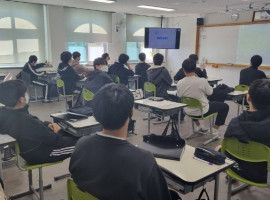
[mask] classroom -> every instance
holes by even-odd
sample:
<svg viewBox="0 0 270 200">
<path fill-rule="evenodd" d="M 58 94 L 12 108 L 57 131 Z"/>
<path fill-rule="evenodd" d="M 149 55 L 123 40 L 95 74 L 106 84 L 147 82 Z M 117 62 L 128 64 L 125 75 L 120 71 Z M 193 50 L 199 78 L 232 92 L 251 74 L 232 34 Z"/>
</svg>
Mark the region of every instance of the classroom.
<svg viewBox="0 0 270 200">
<path fill-rule="evenodd" d="M 231 1 L 203 0 L 133 0 L 2 0 L 0 4 L 0 148 L 1 152 L 0 167 L 0 199 L 40 200 L 119 199 L 178 199 L 251 200 L 256 199 L 265 200 L 270 199 L 270 132 L 270 109 L 270 0 L 237 0 Z M 33 194 L 29 182 L 32 177 L 33 188 L 44 187 Z M 170 141 L 172 146 L 164 148 L 161 144 Z M 165 139 L 157 142 L 158 148 L 154 142 L 155 137 Z M 224 160 L 216 165 L 214 158 Z"/>
</svg>

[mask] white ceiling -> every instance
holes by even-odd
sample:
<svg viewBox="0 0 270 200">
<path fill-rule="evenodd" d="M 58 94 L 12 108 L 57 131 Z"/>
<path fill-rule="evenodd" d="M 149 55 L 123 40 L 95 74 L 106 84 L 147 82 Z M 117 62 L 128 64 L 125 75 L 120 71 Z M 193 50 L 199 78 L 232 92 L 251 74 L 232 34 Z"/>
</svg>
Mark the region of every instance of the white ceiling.
<svg viewBox="0 0 270 200">
<path fill-rule="evenodd" d="M 186 15 L 193 14 L 200 14 L 215 13 L 227 10 L 226 9 L 226 5 L 230 9 L 238 9 L 238 8 L 247 10 L 250 3 L 254 3 L 251 5 L 256 8 L 260 8 L 264 6 L 264 3 L 268 3 L 270 4 L 270 0 L 116 0 L 116 3 L 108 4 L 101 3 L 95 2 L 91 2 L 87 0 L 14 0 L 16 1 L 36 3 L 44 4 L 57 5 L 79 8 L 97 10 L 104 11 L 125 13 L 142 15 L 153 16 L 158 16 L 173 17 Z M 156 6 L 169 8 L 173 8 L 176 10 L 172 12 L 159 11 L 137 8 L 138 5 L 143 5 Z M 270 5 L 266 7 L 270 9 Z M 238 10 L 237 12 L 242 12 Z"/>
</svg>

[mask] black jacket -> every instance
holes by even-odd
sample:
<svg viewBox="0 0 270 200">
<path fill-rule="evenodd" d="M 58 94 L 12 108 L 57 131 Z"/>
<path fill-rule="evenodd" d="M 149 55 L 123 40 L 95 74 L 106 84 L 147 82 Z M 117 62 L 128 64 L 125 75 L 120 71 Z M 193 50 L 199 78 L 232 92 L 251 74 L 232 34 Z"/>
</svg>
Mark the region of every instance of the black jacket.
<svg viewBox="0 0 270 200">
<path fill-rule="evenodd" d="M 108 200 L 171 200 L 168 190 L 168 187 L 164 177 L 160 169 L 151 153 L 134 146 L 127 141 L 96 135 L 82 137 L 77 143 L 71 158 L 69 168 L 75 183 L 83 190 L 88 192 L 99 199 Z"/>
<path fill-rule="evenodd" d="M 16 139 L 19 144 L 22 157 L 30 164 L 36 164 L 43 163 L 47 156 L 49 157 L 50 152 L 61 143 L 61 138 L 59 134 L 55 134 L 48 126 L 49 123 L 40 121 L 37 117 L 30 115 L 28 111 L 28 104 L 25 108 L 21 109 L 12 110 L 4 107 L 0 109 L 0 132 L 11 136 Z"/>
<path fill-rule="evenodd" d="M 201 70 L 200 68 L 196 67 L 195 70 L 195 72 L 199 78 L 207 78 L 207 73 L 205 69 Z M 184 78 L 185 77 L 186 77 L 184 72 L 182 67 L 181 69 L 180 67 L 180 69 L 176 74 L 174 77 L 174 80 L 178 81 Z"/>
<path fill-rule="evenodd" d="M 250 140 L 258 142 L 266 145 L 266 146 L 270 147 L 270 111 L 266 110 L 262 110 L 264 111 L 260 111 L 252 112 L 246 111 L 239 116 L 231 120 L 225 133 L 224 137 L 235 137 L 241 141 L 246 142 Z M 248 163 L 237 159 L 230 155 L 227 155 L 238 163 L 238 167 L 233 167 L 232 170 L 247 179 L 252 180 L 256 182 L 265 183 L 267 178 L 267 171 L 266 162 L 252 163 Z"/>
<path fill-rule="evenodd" d="M 114 82 L 109 75 L 105 72 L 98 70 L 94 70 L 94 71 L 88 74 L 87 83 L 86 81 L 85 88 L 87 89 L 94 93 L 95 93 L 102 87 L 107 84 L 112 83 Z"/>
<path fill-rule="evenodd" d="M 138 63 L 135 67 L 135 73 L 136 75 L 140 75 L 139 82 L 139 88 L 142 89 L 143 89 L 144 85 L 144 83 L 148 81 L 147 71 L 150 67 L 150 65 L 146 63 Z"/>
<path fill-rule="evenodd" d="M 65 87 L 65 93 L 68 94 L 72 94 L 74 90 L 78 89 L 76 85 L 76 82 L 84 77 L 79 76 L 70 65 L 66 64 L 60 63 L 58 67 L 58 73 L 60 74 L 60 78 L 64 81 Z"/>
<path fill-rule="evenodd" d="M 29 74 L 30 74 L 31 80 L 32 81 L 37 80 L 38 78 L 38 76 L 43 75 L 45 74 L 44 70 L 43 72 L 38 72 L 35 70 L 42 67 L 46 64 L 44 63 L 40 63 L 35 66 L 33 66 L 29 63 L 27 62 L 24 66 L 22 70 L 23 71 Z"/>
<path fill-rule="evenodd" d="M 266 78 L 266 76 L 264 72 L 260 70 L 257 69 L 259 68 L 253 67 L 251 65 L 251 67 L 244 69 L 242 69 L 240 73 L 240 77 L 239 84 L 241 84 L 248 85 L 248 86 L 255 80 L 259 79 Z"/>
<path fill-rule="evenodd" d="M 128 84 L 128 76 L 133 76 L 134 74 L 134 72 L 133 71 L 128 69 L 124 67 L 124 65 L 118 62 L 115 62 L 114 64 L 109 67 L 108 74 L 113 74 L 119 77 L 120 79 L 120 83 L 126 85 Z"/>
<path fill-rule="evenodd" d="M 148 81 L 153 83 L 156 87 L 156 96 L 161 97 L 167 98 L 168 96 L 167 90 L 170 85 L 171 87 L 172 81 L 172 79 L 168 71 L 165 67 L 159 66 L 161 67 L 155 67 L 157 66 L 149 68 L 147 72 L 148 76 Z"/>
</svg>

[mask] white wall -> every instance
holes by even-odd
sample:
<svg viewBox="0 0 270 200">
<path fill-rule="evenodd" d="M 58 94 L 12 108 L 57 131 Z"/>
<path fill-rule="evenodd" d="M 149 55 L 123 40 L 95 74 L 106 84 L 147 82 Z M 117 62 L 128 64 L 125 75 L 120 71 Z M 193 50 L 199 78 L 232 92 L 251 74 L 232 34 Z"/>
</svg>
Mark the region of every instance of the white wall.
<svg viewBox="0 0 270 200">
<path fill-rule="evenodd" d="M 181 63 L 188 57 L 188 55 L 195 52 L 196 34 L 196 21 L 197 17 L 204 17 L 204 25 L 215 24 L 235 23 L 242 22 L 252 22 L 252 12 L 240 12 L 238 21 L 232 21 L 231 15 L 225 14 L 211 14 L 200 16 L 196 15 L 183 17 L 171 18 L 168 19 L 168 27 L 180 27 L 182 32 L 181 35 L 180 46 L 180 50 L 167 50 L 167 66 L 173 77 L 181 67 Z M 206 71 L 207 69 L 208 77 L 215 78 L 220 78 L 224 80 L 220 83 L 224 83 L 229 86 L 233 87 L 239 83 L 240 70 L 244 68 L 230 67 L 221 66 L 217 68 L 212 68 L 211 66 L 207 66 Z M 263 70 L 266 74 L 270 74 L 270 70 Z"/>
</svg>

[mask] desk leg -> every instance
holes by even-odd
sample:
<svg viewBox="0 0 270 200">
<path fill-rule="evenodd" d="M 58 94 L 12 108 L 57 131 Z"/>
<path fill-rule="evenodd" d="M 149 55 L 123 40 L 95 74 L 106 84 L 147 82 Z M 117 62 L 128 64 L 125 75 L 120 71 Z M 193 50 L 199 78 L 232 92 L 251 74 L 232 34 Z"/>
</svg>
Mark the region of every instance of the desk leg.
<svg viewBox="0 0 270 200">
<path fill-rule="evenodd" d="M 178 114 L 178 130 L 180 135 L 180 122 L 181 118 L 180 120 L 181 116 L 181 112 L 182 108 L 180 108 Z"/>
<path fill-rule="evenodd" d="M 2 166 L 3 162 L 2 164 L 2 158 L 1 157 L 3 156 L 1 156 L 4 148 L 2 147 L 0 147 L 0 177 L 3 181 L 3 171 Z"/>
<path fill-rule="evenodd" d="M 218 200 L 219 186 L 219 174 L 216 174 L 215 176 L 215 180 L 214 195 L 214 200 Z"/>
<path fill-rule="evenodd" d="M 137 86 L 136 90 L 139 89 L 139 78 L 137 78 L 137 82 L 136 80 L 137 84 Z"/>
<path fill-rule="evenodd" d="M 150 135 L 150 118 L 151 114 L 152 113 L 148 112 L 148 135 Z"/>
</svg>

